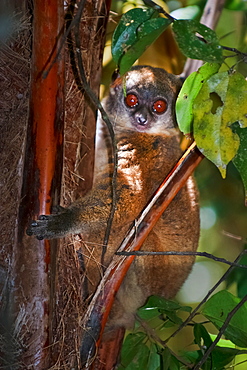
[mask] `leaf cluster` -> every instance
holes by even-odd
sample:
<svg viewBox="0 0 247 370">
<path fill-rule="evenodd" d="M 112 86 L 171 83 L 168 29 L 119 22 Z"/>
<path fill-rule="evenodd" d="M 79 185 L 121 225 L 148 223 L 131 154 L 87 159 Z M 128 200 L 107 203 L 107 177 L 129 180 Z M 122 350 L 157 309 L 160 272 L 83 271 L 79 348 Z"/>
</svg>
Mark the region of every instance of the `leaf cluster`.
<svg viewBox="0 0 247 370">
<path fill-rule="evenodd" d="M 220 370 L 226 369 L 232 362 L 236 355 L 247 354 L 247 326 L 246 322 L 247 308 L 247 303 L 242 301 L 227 291 L 220 291 L 211 297 L 202 307 L 198 313 L 200 313 L 201 322 L 195 322 L 190 314 L 192 308 L 188 306 L 182 306 L 175 302 L 156 296 L 151 296 L 143 307 L 138 310 L 138 319 L 135 331 L 127 335 L 121 351 L 121 363 L 118 368 L 118 370 L 126 369 L 131 370 L 143 368 L 153 370 L 171 370 L 188 369 L 190 368 L 207 370 L 211 369 Z M 190 350 L 188 342 L 188 350 L 181 350 L 180 353 L 174 353 L 168 344 L 171 336 L 164 340 L 162 340 L 169 328 L 177 328 L 182 324 L 181 311 L 187 312 L 191 317 L 189 324 L 193 329 L 192 349 Z M 213 340 L 214 336 L 210 332 L 210 323 L 214 325 L 217 329 L 224 329 L 224 333 L 225 339 Z M 224 326 L 225 320 L 233 311 L 240 302 L 241 305 L 231 318 L 228 324 Z"/>
<path fill-rule="evenodd" d="M 246 154 L 247 132 L 247 82 L 242 74 L 232 70 L 223 72 L 219 72 L 220 64 L 212 63 L 214 64 L 205 63 L 198 71 L 191 74 L 186 80 L 180 92 L 176 105 L 177 120 L 181 131 L 185 134 L 193 134 L 198 147 L 202 153 L 218 167 L 223 177 L 226 177 L 226 168 L 229 162 L 233 161 L 241 176 L 246 190 L 247 188 L 247 158 Z"/>
</svg>

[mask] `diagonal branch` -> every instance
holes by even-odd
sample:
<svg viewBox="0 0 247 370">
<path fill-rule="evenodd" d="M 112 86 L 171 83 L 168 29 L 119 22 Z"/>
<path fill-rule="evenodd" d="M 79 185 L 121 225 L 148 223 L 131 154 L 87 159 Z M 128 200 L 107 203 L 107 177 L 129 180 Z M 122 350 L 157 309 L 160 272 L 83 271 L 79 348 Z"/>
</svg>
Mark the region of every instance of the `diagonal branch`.
<svg viewBox="0 0 247 370">
<path fill-rule="evenodd" d="M 199 151 L 194 141 L 189 148 L 181 158 L 157 190 L 152 199 L 141 213 L 135 222 L 120 246 L 118 252 L 126 251 L 129 252 L 139 250 L 148 235 L 162 214 L 193 172 L 194 170 L 204 157 Z M 106 322 L 109 314 L 116 294 L 135 256 L 115 256 L 105 272 L 105 274 L 99 285 L 84 317 L 83 324 L 84 333 L 83 334 L 81 349 L 81 358 L 82 364 L 89 365 L 90 359 L 95 353 L 96 350 L 99 346 Z"/>
</svg>

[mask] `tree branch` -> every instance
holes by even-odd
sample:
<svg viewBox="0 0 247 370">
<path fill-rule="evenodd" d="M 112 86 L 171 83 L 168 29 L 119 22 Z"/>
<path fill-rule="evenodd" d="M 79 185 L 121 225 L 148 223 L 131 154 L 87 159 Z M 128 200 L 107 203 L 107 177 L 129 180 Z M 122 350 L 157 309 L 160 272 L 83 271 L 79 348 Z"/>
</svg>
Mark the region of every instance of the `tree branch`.
<svg viewBox="0 0 247 370">
<path fill-rule="evenodd" d="M 134 223 L 132 227 L 118 249 L 118 252 L 126 251 L 130 252 L 139 250 L 148 235 L 162 214 L 176 195 L 186 182 L 189 177 L 204 157 L 199 151 L 193 142 L 190 147 L 169 174 L 155 193 L 152 199 Z M 114 256 L 112 261 L 106 270 L 105 274 L 100 283 L 84 317 L 83 324 L 84 333 L 83 334 L 81 350 L 81 359 L 83 364 L 89 365 L 91 356 L 94 355 L 96 349 L 99 345 L 109 313 L 110 311 L 116 294 L 135 256 Z"/>
<path fill-rule="evenodd" d="M 167 252 L 159 251 L 142 251 L 128 252 L 125 251 L 121 252 L 116 252 L 116 255 L 131 256 L 129 255 L 138 256 L 145 256 L 152 255 L 150 256 L 157 255 L 170 255 L 189 256 L 187 255 L 194 256 L 199 256 L 208 258 L 218 262 L 221 262 L 231 266 L 236 267 L 247 269 L 247 265 L 243 265 L 233 262 L 227 260 L 223 258 L 215 256 L 206 252 L 185 252 L 165 251 Z"/>
</svg>

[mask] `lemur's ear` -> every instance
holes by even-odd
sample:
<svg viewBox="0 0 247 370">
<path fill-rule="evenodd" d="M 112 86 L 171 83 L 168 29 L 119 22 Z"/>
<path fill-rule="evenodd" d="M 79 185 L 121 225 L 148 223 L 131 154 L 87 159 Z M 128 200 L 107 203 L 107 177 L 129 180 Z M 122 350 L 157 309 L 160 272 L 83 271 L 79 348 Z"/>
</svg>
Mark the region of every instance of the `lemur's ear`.
<svg viewBox="0 0 247 370">
<path fill-rule="evenodd" d="M 115 69 L 112 75 L 111 81 L 113 84 L 115 80 L 121 77 L 119 72 L 119 68 L 118 68 L 116 69 Z"/>
<path fill-rule="evenodd" d="M 110 87 L 110 91 L 113 93 L 117 92 L 121 88 L 122 90 L 122 85 L 123 79 L 120 74 L 119 71 L 119 69 L 117 69 L 113 72 L 112 77 L 112 82 Z"/>
</svg>

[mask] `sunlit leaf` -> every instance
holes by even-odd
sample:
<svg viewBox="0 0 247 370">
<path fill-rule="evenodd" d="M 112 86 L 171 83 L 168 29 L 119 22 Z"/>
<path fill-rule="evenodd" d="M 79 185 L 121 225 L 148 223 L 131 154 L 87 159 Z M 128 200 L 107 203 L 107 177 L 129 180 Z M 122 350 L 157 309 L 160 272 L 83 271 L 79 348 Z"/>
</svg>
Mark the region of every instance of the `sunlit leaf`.
<svg viewBox="0 0 247 370">
<path fill-rule="evenodd" d="M 202 87 L 194 102 L 193 108 L 194 116 L 194 135 L 197 145 L 203 154 L 218 167 L 223 177 L 225 177 L 227 164 L 234 158 L 238 150 L 240 142 L 239 136 L 231 130 L 231 126 L 234 122 L 238 121 L 242 127 L 247 127 L 247 83 L 242 75 L 238 73 L 221 72 L 214 75 L 205 82 Z"/>
<path fill-rule="evenodd" d="M 205 63 L 198 71 L 194 72 L 188 76 L 183 85 L 179 93 L 176 103 L 176 115 L 178 124 L 181 131 L 185 134 L 191 133 L 193 130 L 193 103 L 201 88 L 207 79 L 216 73 L 217 73 L 220 67 L 220 64 L 212 63 Z"/>
<path fill-rule="evenodd" d="M 164 30 L 168 27 L 171 22 L 169 19 L 159 17 L 159 13 L 151 9 L 147 9 L 135 8 L 124 14 L 121 19 L 113 35 L 112 44 L 112 53 L 114 61 L 116 62 L 120 69 L 120 74 L 124 74 L 143 53 L 149 45 L 155 41 Z"/>
<path fill-rule="evenodd" d="M 175 20 L 173 24 L 173 30 L 175 34 L 176 40 L 179 46 L 184 55 L 190 58 L 195 59 L 203 60 L 207 62 L 214 63 L 214 62 L 221 63 L 223 62 L 222 48 L 219 44 L 218 39 L 215 32 L 211 29 L 200 23 L 194 20 Z"/>
<path fill-rule="evenodd" d="M 217 293 L 208 300 L 204 305 L 202 309 L 201 313 L 209 319 L 218 329 L 221 328 L 225 321 L 227 316 L 235 307 L 240 301 L 240 299 L 234 296 L 229 292 L 224 290 Z M 235 314 L 230 321 L 228 325 L 224 334 L 226 338 L 230 340 L 238 346 L 243 347 L 247 347 L 247 319 L 246 321 L 247 313 L 247 302 L 240 307 L 240 308 Z"/>
</svg>

